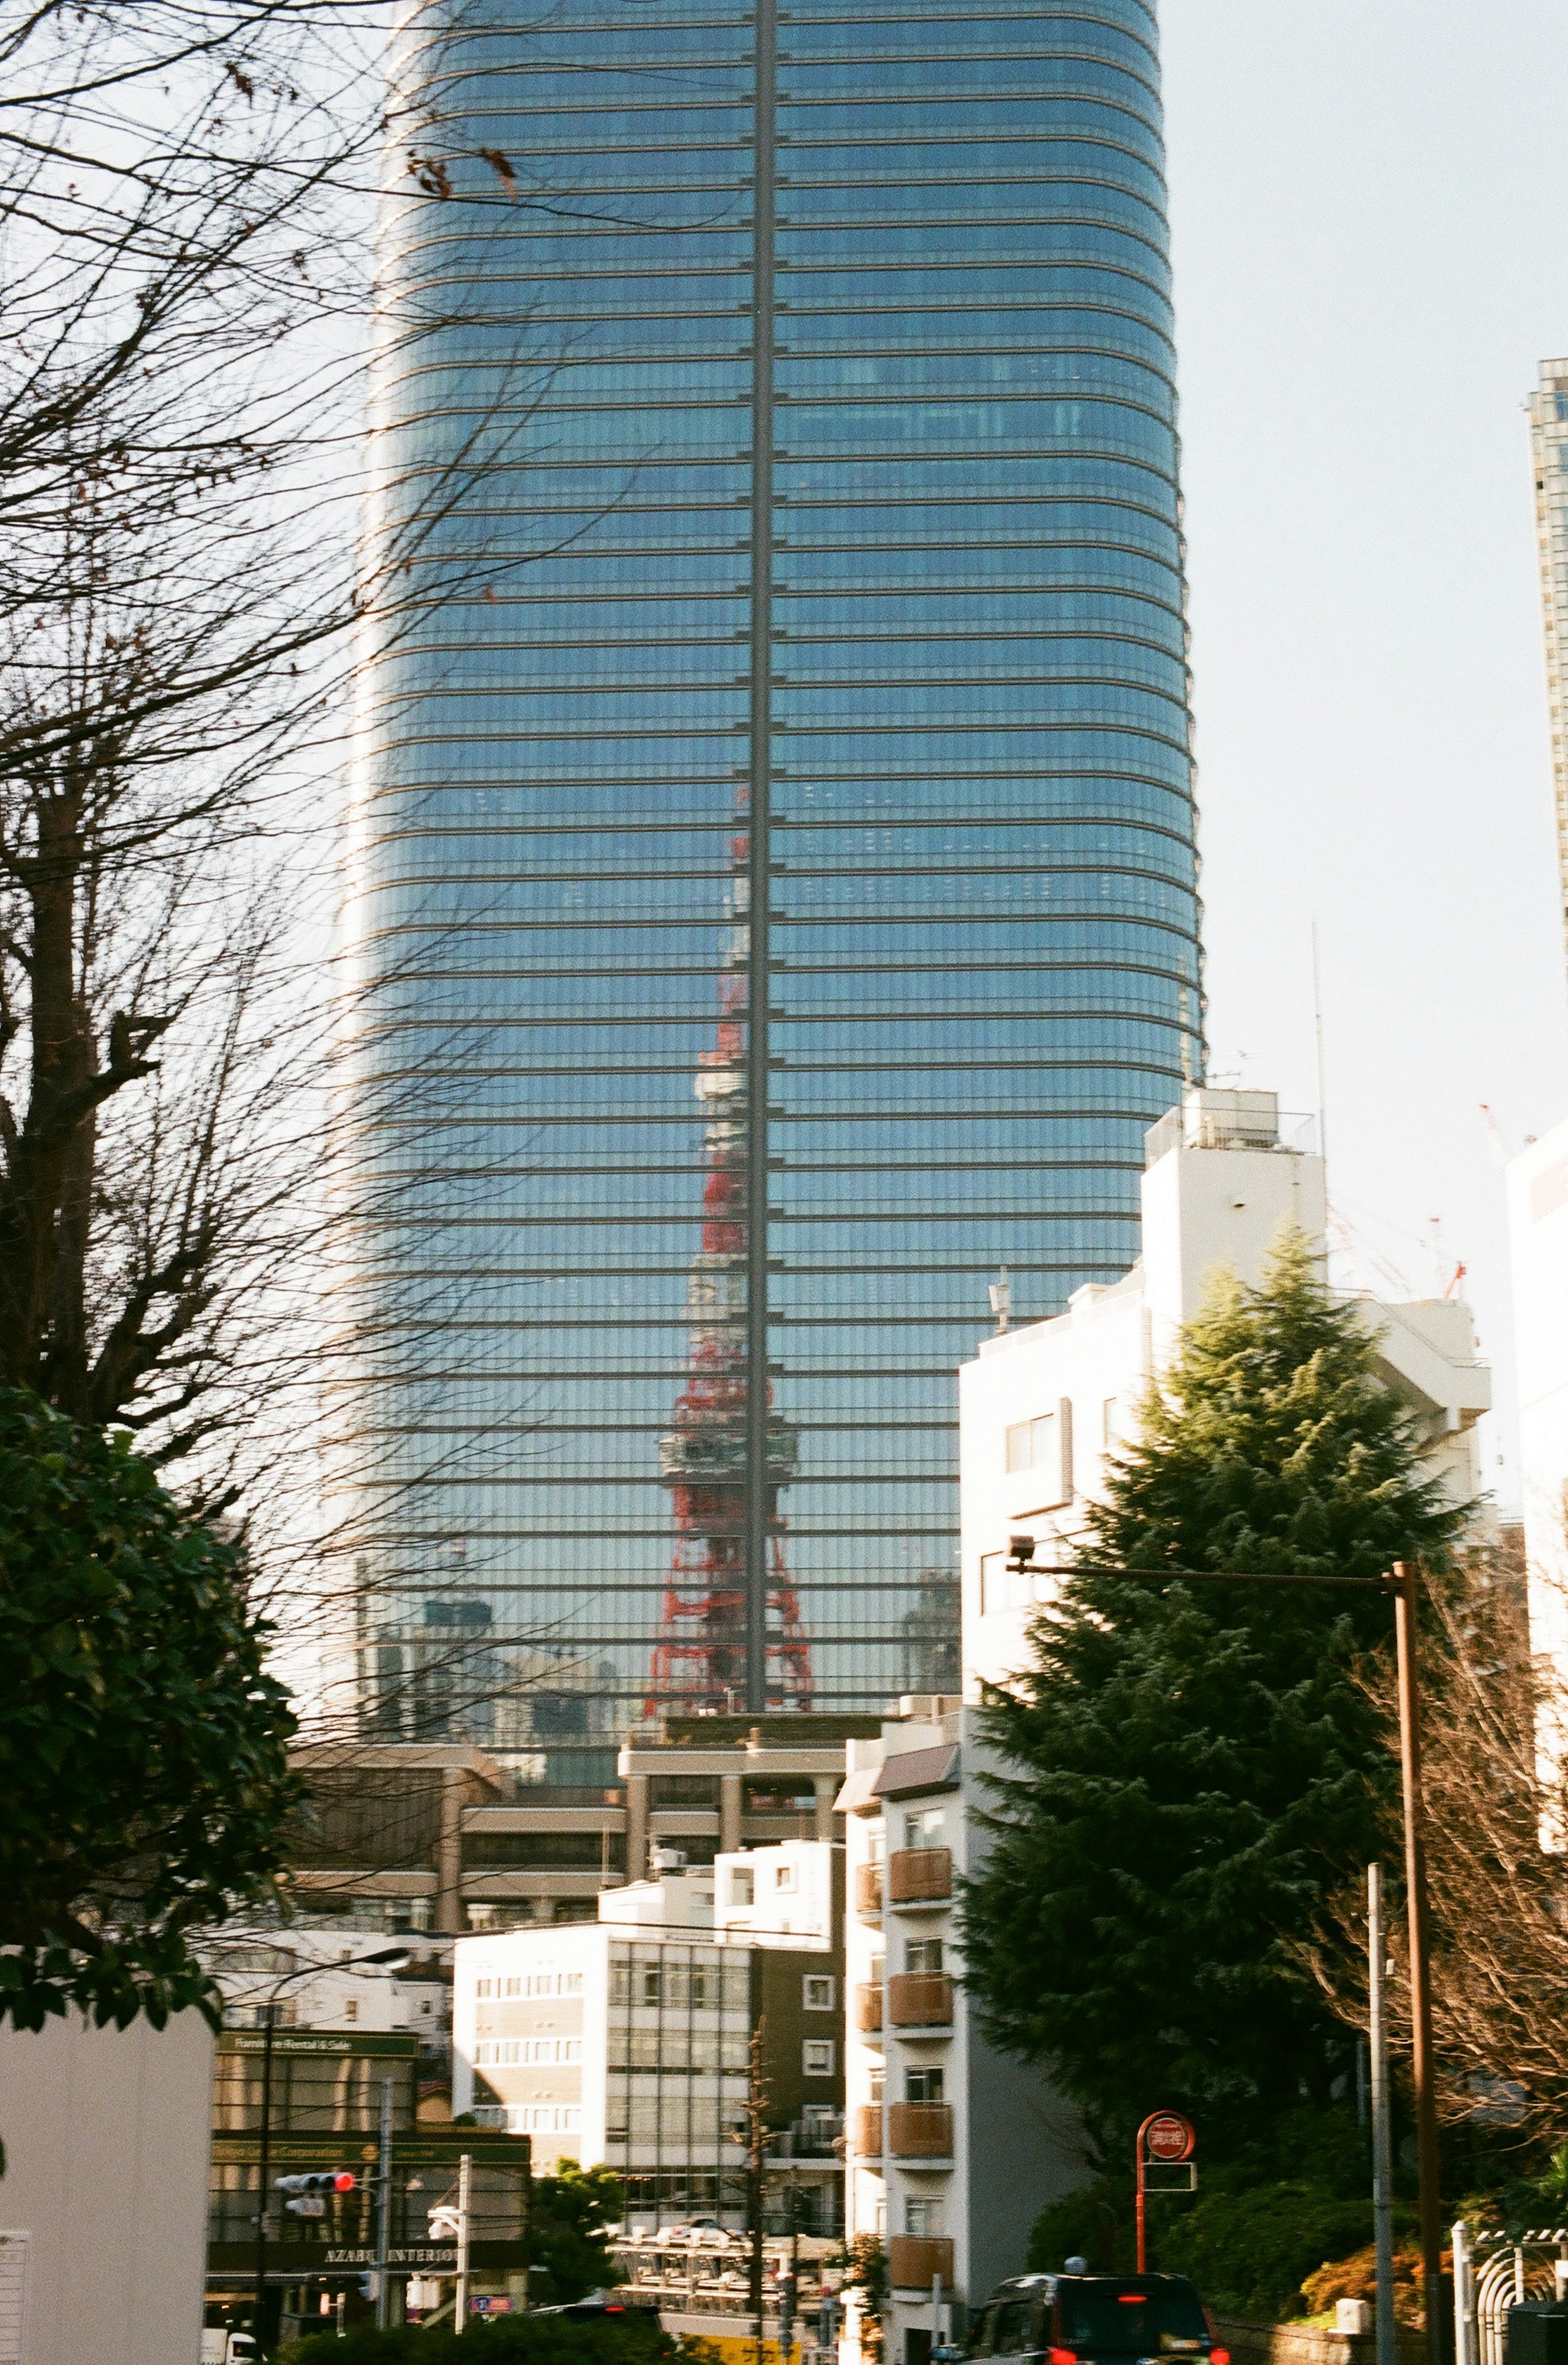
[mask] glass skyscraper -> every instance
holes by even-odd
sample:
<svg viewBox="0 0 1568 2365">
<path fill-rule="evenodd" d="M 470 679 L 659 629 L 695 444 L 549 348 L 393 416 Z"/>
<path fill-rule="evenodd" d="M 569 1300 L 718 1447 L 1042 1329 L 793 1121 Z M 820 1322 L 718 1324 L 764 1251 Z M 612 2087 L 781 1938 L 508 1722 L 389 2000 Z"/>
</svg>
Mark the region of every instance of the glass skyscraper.
<svg viewBox="0 0 1568 2365">
<path fill-rule="evenodd" d="M 359 975 L 353 1251 L 339 1283 L 337 1537 L 358 1572 L 368 1716 L 384 1730 L 466 1729 L 568 1779 L 645 1707 L 859 1709 L 956 1680 L 956 1367 L 989 1325 L 987 1285 L 1006 1266 L 1015 1320 L 1040 1317 L 1133 1260 L 1143 1133 L 1203 1067 L 1200 953 L 1170 278 L 1156 20 L 1140 0 L 724 6 L 723 0 L 451 0 L 416 12 L 399 38 L 396 82 L 414 147 L 386 204 L 387 313 L 375 409 L 386 522 L 428 526 L 409 577 L 432 596 L 371 665 L 350 854 L 349 948 Z"/>
</svg>

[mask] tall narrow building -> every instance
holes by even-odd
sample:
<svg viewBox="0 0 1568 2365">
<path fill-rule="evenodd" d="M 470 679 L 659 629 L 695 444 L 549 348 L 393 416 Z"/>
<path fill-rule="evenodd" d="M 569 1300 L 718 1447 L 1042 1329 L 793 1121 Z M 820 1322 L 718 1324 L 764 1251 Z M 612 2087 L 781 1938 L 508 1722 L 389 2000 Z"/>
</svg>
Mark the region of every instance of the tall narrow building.
<svg viewBox="0 0 1568 2365">
<path fill-rule="evenodd" d="M 1568 687 L 1568 357 L 1540 362 L 1537 391 L 1526 401 L 1530 428 L 1539 563 L 1543 616 L 1559 868 L 1560 902 L 1568 937 L 1568 725 L 1565 722 L 1565 690 Z"/>
<path fill-rule="evenodd" d="M 957 1625 L 956 1370 L 987 1324 L 987 1284 L 1007 1267 L 1015 1318 L 1042 1317 L 1134 1260 L 1144 1132 L 1203 1070 L 1201 975 L 1171 309 L 1156 22 L 1144 1 L 778 0 L 447 0 L 414 8 L 396 44 L 399 122 L 419 127 L 388 178 L 386 317 L 375 408 L 384 519 L 430 522 L 413 576 L 442 593 L 370 664 L 344 931 L 358 989 L 351 1082 L 353 1239 L 336 1293 L 333 1542 L 354 1570 L 366 1719 L 385 1732 L 466 1730 L 557 1781 L 599 1778 L 616 1731 L 661 1698 L 689 1708 L 856 1709 L 946 1683 Z"/>
</svg>

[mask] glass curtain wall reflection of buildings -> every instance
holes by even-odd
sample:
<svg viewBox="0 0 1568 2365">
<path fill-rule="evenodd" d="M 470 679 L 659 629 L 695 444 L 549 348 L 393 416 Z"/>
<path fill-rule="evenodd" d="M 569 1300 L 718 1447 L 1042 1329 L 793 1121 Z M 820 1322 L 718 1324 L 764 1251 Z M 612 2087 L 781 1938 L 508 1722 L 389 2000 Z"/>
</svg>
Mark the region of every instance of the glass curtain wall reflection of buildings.
<svg viewBox="0 0 1568 2365">
<path fill-rule="evenodd" d="M 1007 1266 L 1015 1320 L 1041 1317 L 1133 1261 L 1142 1135 L 1203 1065 L 1199 944 L 1170 281 L 1156 22 L 1141 0 L 732 6 L 716 0 L 454 1 L 415 11 L 399 39 L 396 76 L 425 144 L 387 202 L 388 308 L 375 409 L 390 517 L 432 512 L 428 561 L 443 596 L 371 667 L 347 921 L 361 981 L 353 1254 L 339 1283 L 337 1498 L 383 1721 L 444 1720 L 569 1779 L 646 1705 L 857 1709 L 951 1671 L 957 1612 L 955 1368 L 986 1324 L 987 1283 Z M 498 1700 L 453 1705 L 481 1643 Z M 450 499 L 431 491 L 477 451 L 487 465 Z"/>
</svg>

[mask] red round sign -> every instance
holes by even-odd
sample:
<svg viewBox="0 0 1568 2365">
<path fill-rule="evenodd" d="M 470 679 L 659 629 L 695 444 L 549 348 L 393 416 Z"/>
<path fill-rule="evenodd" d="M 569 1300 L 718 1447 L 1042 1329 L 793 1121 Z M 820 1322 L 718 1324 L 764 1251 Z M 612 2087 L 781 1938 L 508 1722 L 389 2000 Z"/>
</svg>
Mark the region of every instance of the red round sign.
<svg viewBox="0 0 1568 2365">
<path fill-rule="evenodd" d="M 1192 2156 L 1195 2144 L 1195 2133 L 1190 2123 L 1175 2113 L 1161 2113 L 1152 2117 L 1146 2124 L 1145 2140 L 1147 2155 L 1152 2159 L 1169 2163 L 1184 2161 Z"/>
</svg>

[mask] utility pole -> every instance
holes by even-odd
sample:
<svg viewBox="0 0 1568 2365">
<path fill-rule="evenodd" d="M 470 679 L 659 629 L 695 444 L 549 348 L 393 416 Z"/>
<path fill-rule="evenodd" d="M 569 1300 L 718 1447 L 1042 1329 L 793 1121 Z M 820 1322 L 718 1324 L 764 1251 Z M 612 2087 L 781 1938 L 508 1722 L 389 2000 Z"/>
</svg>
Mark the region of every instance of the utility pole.
<svg viewBox="0 0 1568 2365">
<path fill-rule="evenodd" d="M 748 2054 L 748 2078 L 745 2121 L 736 2137 L 745 2147 L 747 2224 L 749 2237 L 748 2279 L 748 2308 L 755 2321 L 755 2365 L 765 2365 L 764 2290 L 765 2277 L 763 2208 L 766 2158 L 769 2132 L 767 2124 L 768 2083 L 763 2073 L 765 2020 L 756 2016 L 751 2032 Z M 757 1992 L 757 1959 L 754 1953 L 752 1967 L 754 2002 Z"/>
<path fill-rule="evenodd" d="M 465 2328 L 468 2290 L 472 2156 L 465 2154 L 460 2156 L 457 2214 L 456 2271 L 454 2334 L 462 2334 Z"/>
<path fill-rule="evenodd" d="M 393 2079 L 387 2076 L 381 2080 L 379 2133 L 375 2318 L 377 2329 L 386 2329 L 388 2320 L 387 2270 L 389 2247 L 391 2197 L 393 2102 Z"/>
<path fill-rule="evenodd" d="M 1424 1854 L 1417 1653 L 1417 1575 L 1411 1564 L 1394 1564 L 1394 1607 L 1407 1911 L 1413 2080 L 1417 2126 L 1425 2337 L 1428 2365 L 1442 2365 L 1442 2292 L 1439 2146 L 1433 2079 L 1430 1982 Z"/>
<path fill-rule="evenodd" d="M 1381 1864 L 1368 1866 L 1369 2041 L 1372 2117 L 1372 2189 L 1374 2225 L 1376 2365 L 1395 2365 L 1392 2202 L 1391 2092 L 1386 2035 L 1385 1994 L 1386 1937 L 1384 1933 Z"/>
</svg>

